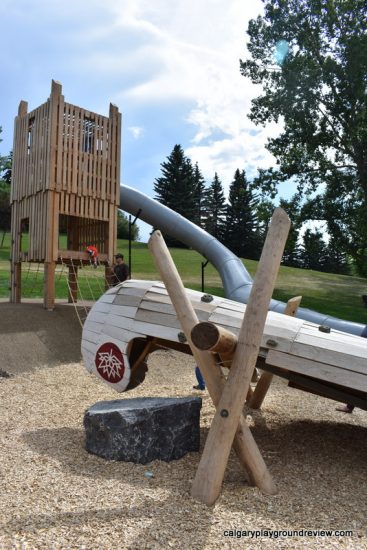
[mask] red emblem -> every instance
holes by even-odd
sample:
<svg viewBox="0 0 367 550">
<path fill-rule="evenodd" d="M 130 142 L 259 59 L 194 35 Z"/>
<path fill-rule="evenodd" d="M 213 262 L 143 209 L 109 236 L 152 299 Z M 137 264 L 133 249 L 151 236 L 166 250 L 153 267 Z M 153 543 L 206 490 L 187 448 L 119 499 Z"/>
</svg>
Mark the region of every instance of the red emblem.
<svg viewBox="0 0 367 550">
<path fill-rule="evenodd" d="M 124 359 L 120 350 L 114 343 L 104 343 L 97 351 L 95 359 L 95 364 L 98 372 L 103 379 L 111 383 L 117 383 L 121 381 L 124 375 L 125 370 Z"/>
</svg>

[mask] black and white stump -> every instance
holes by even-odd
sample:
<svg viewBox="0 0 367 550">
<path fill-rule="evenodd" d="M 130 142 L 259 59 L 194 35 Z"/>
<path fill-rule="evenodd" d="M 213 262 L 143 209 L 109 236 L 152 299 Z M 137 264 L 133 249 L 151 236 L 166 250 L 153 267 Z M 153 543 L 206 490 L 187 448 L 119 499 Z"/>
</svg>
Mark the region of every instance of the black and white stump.
<svg viewBox="0 0 367 550">
<path fill-rule="evenodd" d="M 107 459 L 145 464 L 155 460 L 171 461 L 182 457 L 189 452 L 198 452 L 200 445 L 200 411 L 203 401 L 198 397 L 172 398 L 162 398 L 148 397 L 98 402 L 87 410 L 84 417 L 84 424 L 86 435 L 86 451 Z"/>
</svg>

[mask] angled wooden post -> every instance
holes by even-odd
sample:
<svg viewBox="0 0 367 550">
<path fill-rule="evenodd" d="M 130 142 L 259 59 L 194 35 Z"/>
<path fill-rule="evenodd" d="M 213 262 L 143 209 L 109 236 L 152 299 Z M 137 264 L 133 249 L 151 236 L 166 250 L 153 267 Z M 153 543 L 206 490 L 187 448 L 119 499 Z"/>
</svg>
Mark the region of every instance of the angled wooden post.
<svg viewBox="0 0 367 550">
<path fill-rule="evenodd" d="M 192 343 L 190 334 L 192 329 L 199 321 L 190 301 L 187 296 L 178 272 L 162 236 L 159 231 L 155 231 L 149 241 L 148 246 L 153 255 L 158 270 L 165 285 L 195 359 L 202 372 L 210 395 L 215 406 L 218 404 L 225 384 L 225 379 L 220 367 L 212 353 L 198 350 Z M 238 456 L 241 463 L 248 475 L 251 483 L 256 484 L 260 490 L 267 494 L 276 494 L 276 488 L 251 432 L 243 416 L 239 415 L 236 434 L 234 440 L 234 449 Z"/>
<path fill-rule="evenodd" d="M 297 296 L 288 300 L 286 307 L 284 311 L 284 314 L 292 317 L 296 316 L 300 303 L 302 299 L 302 296 Z"/>
<path fill-rule="evenodd" d="M 268 372 L 264 371 L 261 376 L 258 382 L 251 398 L 248 404 L 252 409 L 259 409 L 263 402 L 270 386 L 273 378 L 273 374 Z M 295 316 L 297 312 L 299 306 L 303 296 L 298 296 L 288 300 L 284 313 L 286 315 L 291 316 Z"/>
<path fill-rule="evenodd" d="M 266 240 L 264 246 L 238 338 L 238 342 L 227 381 L 224 387 L 220 401 L 210 429 L 192 488 L 192 496 L 209 505 L 213 504 L 219 496 L 225 470 L 231 447 L 237 428 L 253 371 L 257 360 L 268 309 L 290 225 L 290 221 L 285 211 L 277 207 L 274 212 Z"/>
</svg>

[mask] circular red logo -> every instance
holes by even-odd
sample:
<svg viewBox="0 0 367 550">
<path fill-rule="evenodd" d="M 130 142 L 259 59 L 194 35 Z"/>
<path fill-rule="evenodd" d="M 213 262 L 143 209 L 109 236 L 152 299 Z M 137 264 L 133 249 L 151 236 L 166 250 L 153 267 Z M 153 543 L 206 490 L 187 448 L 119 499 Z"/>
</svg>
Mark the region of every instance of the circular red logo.
<svg viewBox="0 0 367 550">
<path fill-rule="evenodd" d="M 117 383 L 121 381 L 124 375 L 125 370 L 124 359 L 120 349 L 114 343 L 104 343 L 97 351 L 95 359 L 95 364 L 98 372 L 103 379 L 111 383 Z"/>
</svg>

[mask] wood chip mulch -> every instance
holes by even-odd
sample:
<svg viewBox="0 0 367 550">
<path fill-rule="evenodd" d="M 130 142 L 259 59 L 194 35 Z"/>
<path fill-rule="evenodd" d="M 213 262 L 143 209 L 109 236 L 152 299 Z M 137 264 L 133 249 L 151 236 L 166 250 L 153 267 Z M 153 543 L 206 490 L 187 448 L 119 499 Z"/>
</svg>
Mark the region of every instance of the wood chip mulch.
<svg viewBox="0 0 367 550">
<path fill-rule="evenodd" d="M 173 396 L 200 395 L 203 399 L 201 418 L 201 438 L 203 447 L 213 414 L 213 407 L 207 392 L 195 391 L 194 363 L 191 358 L 171 351 L 158 351 L 149 358 L 149 374 L 143 384 L 128 394 L 117 394 L 86 372 L 82 364 L 66 364 L 50 368 L 41 368 L 9 378 L 0 377 L 1 418 L 0 501 L 0 549 L 87 549 L 174 549 L 200 550 L 252 548 L 268 549 L 329 548 L 367 549 L 367 412 L 357 409 L 351 414 L 336 412 L 336 402 L 288 388 L 284 380 L 275 379 L 261 411 L 245 411 L 256 441 L 279 489 L 277 496 L 264 496 L 257 488 L 249 487 L 235 456 L 231 454 L 221 495 L 214 507 L 206 507 L 190 497 L 190 488 L 200 457 L 199 453 L 192 453 L 179 460 L 168 463 L 157 461 L 147 465 L 106 461 L 85 451 L 83 421 L 84 411 L 97 401 L 142 396 Z M 293 536 L 292 531 L 353 531 L 349 534 Z M 152 472 L 155 477 L 147 477 L 145 472 Z"/>
</svg>

